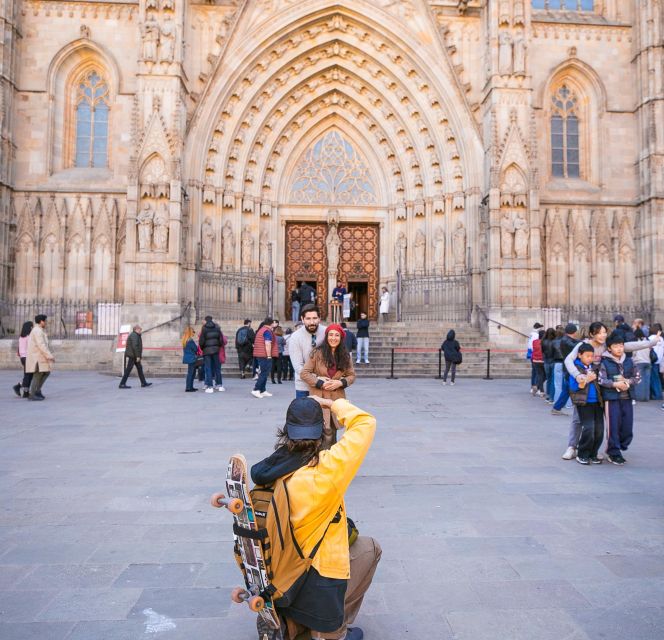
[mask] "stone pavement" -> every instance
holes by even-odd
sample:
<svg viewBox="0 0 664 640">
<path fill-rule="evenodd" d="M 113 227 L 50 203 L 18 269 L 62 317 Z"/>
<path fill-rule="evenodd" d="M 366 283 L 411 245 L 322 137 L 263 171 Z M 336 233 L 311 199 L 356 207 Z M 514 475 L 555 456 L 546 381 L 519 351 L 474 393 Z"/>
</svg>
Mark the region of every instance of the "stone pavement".
<svg viewBox="0 0 664 640">
<path fill-rule="evenodd" d="M 623 469 L 609 464 L 587 467 L 561 460 L 569 419 L 550 416 L 543 402 L 528 395 L 525 380 L 463 380 L 453 388 L 432 380 L 359 380 L 349 393 L 351 400 L 377 414 L 378 430 L 374 446 L 350 490 L 346 506 L 362 532 L 378 537 L 385 554 L 358 621 L 369 639 L 502 640 L 660 639 L 664 637 L 664 415 L 657 402 L 637 406 L 636 438 Z M 32 403 L 14 398 L 10 388 L 19 375 L 5 371 L 0 373 L 0 581 L 0 639 L 5 640 L 136 640 L 254 640 L 254 617 L 245 606 L 231 605 L 228 593 L 241 580 L 231 554 L 231 517 L 207 504 L 211 493 L 222 488 L 228 455 L 241 450 L 251 463 L 271 450 L 273 435 L 293 394 L 292 383 L 277 386 L 273 399 L 256 400 L 249 395 L 251 381 L 230 381 L 226 394 L 184 394 L 184 380 L 156 380 L 150 389 L 117 390 L 117 379 L 90 373 L 56 372 L 45 386 L 46 402 Z"/>
</svg>

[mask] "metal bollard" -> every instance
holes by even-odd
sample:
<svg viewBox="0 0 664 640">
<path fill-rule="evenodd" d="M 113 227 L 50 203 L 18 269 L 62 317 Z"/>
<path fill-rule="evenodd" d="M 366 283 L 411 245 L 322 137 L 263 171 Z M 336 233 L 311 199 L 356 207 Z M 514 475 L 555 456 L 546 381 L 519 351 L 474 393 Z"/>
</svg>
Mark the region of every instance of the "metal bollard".
<svg viewBox="0 0 664 640">
<path fill-rule="evenodd" d="M 487 365 L 486 376 L 483 378 L 486 380 L 490 380 L 494 379 L 490 376 L 490 369 L 491 349 L 487 348 Z"/>
<path fill-rule="evenodd" d="M 390 376 L 386 379 L 397 379 L 394 375 L 394 348 L 392 348 L 391 351 L 391 361 Z"/>
</svg>

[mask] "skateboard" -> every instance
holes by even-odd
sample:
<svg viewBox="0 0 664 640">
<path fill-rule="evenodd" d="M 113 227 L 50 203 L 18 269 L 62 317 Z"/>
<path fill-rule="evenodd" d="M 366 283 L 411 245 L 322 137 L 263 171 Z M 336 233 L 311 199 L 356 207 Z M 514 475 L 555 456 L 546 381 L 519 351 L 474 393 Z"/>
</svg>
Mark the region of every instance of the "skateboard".
<svg viewBox="0 0 664 640">
<path fill-rule="evenodd" d="M 246 588 L 236 587 L 231 594 L 231 599 L 237 603 L 246 602 L 251 610 L 257 613 L 260 618 L 258 626 L 261 640 L 281 639 L 281 625 L 279 617 L 271 601 L 266 601 L 261 595 L 269 585 L 267 573 L 260 543 L 259 541 L 239 536 L 234 533 L 235 546 L 240 554 L 244 572 Z M 226 478 L 226 494 L 216 492 L 211 498 L 211 505 L 217 508 L 225 507 L 230 511 L 237 526 L 246 529 L 258 530 L 254 515 L 254 510 L 247 481 L 247 465 L 245 457 L 237 453 L 230 458 Z"/>
</svg>

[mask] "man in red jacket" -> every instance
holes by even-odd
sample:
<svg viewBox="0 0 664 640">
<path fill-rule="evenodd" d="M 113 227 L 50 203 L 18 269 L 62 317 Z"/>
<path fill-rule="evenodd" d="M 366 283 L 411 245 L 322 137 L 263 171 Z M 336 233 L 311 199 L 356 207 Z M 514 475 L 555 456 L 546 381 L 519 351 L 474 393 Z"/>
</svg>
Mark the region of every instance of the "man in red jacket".
<svg viewBox="0 0 664 640">
<path fill-rule="evenodd" d="M 254 389 L 251 393 L 254 397 L 259 398 L 271 397 L 273 395 L 266 391 L 266 383 L 272 367 L 272 359 L 279 357 L 277 340 L 274 334 L 273 329 L 278 325 L 278 321 L 274 321 L 271 317 L 266 317 L 256 334 L 253 351 L 253 355 L 257 360 L 259 368 L 259 374 Z"/>
</svg>

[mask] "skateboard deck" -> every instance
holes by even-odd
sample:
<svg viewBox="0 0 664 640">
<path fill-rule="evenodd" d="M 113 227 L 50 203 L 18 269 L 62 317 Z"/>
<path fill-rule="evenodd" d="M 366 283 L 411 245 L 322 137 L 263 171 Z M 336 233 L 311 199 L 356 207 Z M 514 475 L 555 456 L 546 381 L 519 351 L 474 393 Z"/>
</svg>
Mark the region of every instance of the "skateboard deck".
<svg viewBox="0 0 664 640">
<path fill-rule="evenodd" d="M 246 588 L 236 588 L 231 595 L 234 602 L 246 602 L 253 611 L 257 612 L 261 619 L 259 627 L 277 631 L 277 634 L 270 637 L 280 637 L 278 631 L 281 627 L 279 617 L 271 601 L 264 601 L 259 595 L 268 587 L 269 582 L 260 543 L 259 541 L 239 536 L 234 533 L 235 546 L 239 549 L 245 573 Z M 245 457 L 237 453 L 230 458 L 226 478 L 226 495 L 216 493 L 212 497 L 212 505 L 218 507 L 225 506 L 233 515 L 235 524 L 246 529 L 258 530 L 254 514 L 254 510 L 247 481 L 247 465 Z"/>
</svg>

